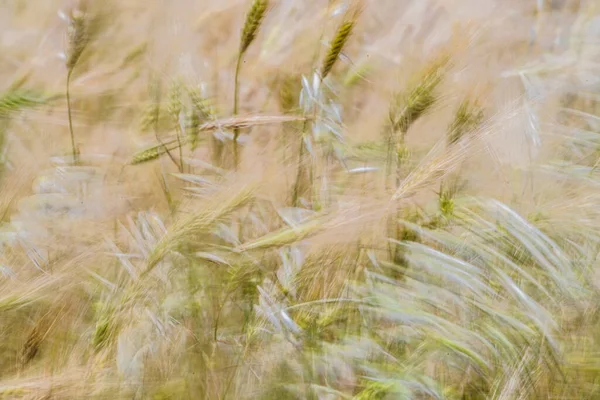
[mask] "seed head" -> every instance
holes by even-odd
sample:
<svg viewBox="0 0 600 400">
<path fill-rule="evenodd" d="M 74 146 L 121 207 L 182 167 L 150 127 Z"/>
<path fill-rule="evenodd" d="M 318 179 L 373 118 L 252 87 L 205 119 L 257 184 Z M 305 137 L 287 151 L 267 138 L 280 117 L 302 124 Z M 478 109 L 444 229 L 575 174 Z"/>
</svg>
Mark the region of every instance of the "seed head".
<svg viewBox="0 0 600 400">
<path fill-rule="evenodd" d="M 429 110 L 437 100 L 435 91 L 441 82 L 449 59 L 444 56 L 433 63 L 420 77 L 416 85 L 405 94 L 401 96 L 392 107 L 390 111 L 390 118 L 393 130 L 406 133 L 411 125 Z"/>
<path fill-rule="evenodd" d="M 162 144 L 160 145 L 154 146 L 141 151 L 135 154 L 132 159 L 130 163 L 131 165 L 135 165 L 140 164 L 151 161 L 157 159 L 162 155 L 166 153 L 168 149 Z"/>
<path fill-rule="evenodd" d="M 329 51 L 323 62 L 321 69 L 321 78 L 324 79 L 329 73 L 332 69 L 344 47 L 347 41 L 351 34 L 355 24 L 355 20 L 351 19 L 343 22 L 339 27 L 333 40 Z"/>
<path fill-rule="evenodd" d="M 179 80 L 175 80 L 172 84 L 169 93 L 168 113 L 170 114 L 176 124 L 179 124 L 179 117 L 182 110 L 182 85 Z"/>
<path fill-rule="evenodd" d="M 268 7 L 268 0 L 254 0 L 250 9 L 246 17 L 246 20 L 241 34 L 240 49 L 240 54 L 244 54 L 254 40 L 259 29 Z"/>
<path fill-rule="evenodd" d="M 472 102 L 468 100 L 463 100 L 459 106 L 453 121 L 448 128 L 448 144 L 455 144 L 460 138 L 474 129 L 480 124 L 483 119 L 483 111 L 476 102 Z"/>
<path fill-rule="evenodd" d="M 75 8 L 71 13 L 69 20 L 69 24 L 67 32 L 68 34 L 68 45 L 66 61 L 66 65 L 69 70 L 73 70 L 89 41 L 87 21 L 85 12 Z"/>
</svg>

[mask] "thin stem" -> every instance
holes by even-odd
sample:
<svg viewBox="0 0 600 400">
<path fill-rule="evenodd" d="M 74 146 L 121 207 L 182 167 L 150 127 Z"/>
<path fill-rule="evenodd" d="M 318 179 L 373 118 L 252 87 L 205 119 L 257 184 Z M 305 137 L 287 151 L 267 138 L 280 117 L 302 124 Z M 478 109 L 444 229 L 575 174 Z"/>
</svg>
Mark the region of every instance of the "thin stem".
<svg viewBox="0 0 600 400">
<path fill-rule="evenodd" d="M 298 207 L 299 193 L 300 189 L 300 185 L 302 177 L 303 169 L 302 167 L 304 155 L 304 135 L 306 130 L 307 120 L 305 120 L 304 125 L 302 131 L 302 136 L 300 139 L 300 146 L 298 154 L 298 165 L 296 179 L 293 192 L 292 205 L 294 207 Z"/>
<path fill-rule="evenodd" d="M 181 141 L 181 128 L 178 123 L 178 125 L 176 129 L 177 139 L 179 150 L 179 164 L 178 166 L 181 173 L 185 172 L 184 171 L 183 151 L 183 147 Z"/>
<path fill-rule="evenodd" d="M 162 145 L 166 153 L 173 163 L 178 167 L 178 163 L 172 155 L 169 149 L 165 143 L 160 139 L 159 134 L 159 123 L 161 108 L 160 102 L 161 94 L 161 86 L 159 81 L 157 90 L 155 96 L 156 96 L 155 100 L 156 106 L 154 110 L 154 118 L 153 116 L 154 121 L 153 128 L 156 139 L 160 145 Z"/>
<path fill-rule="evenodd" d="M 78 159 L 76 146 L 74 136 L 72 121 L 72 116 L 70 96 L 70 82 L 73 69 L 69 69 L 68 71 L 66 85 L 66 95 L 67 99 L 68 117 L 70 134 L 72 147 L 73 163 L 76 164 L 78 163 Z"/>
<path fill-rule="evenodd" d="M 233 112 L 233 116 L 236 116 L 238 112 L 239 94 L 239 88 L 238 81 L 243 57 L 243 53 L 240 52 L 237 60 L 234 79 L 234 97 Z M 238 149 L 237 142 L 239 134 L 239 127 L 235 126 L 234 129 L 233 147 L 234 163 L 234 167 L 237 171 L 239 158 L 238 157 Z"/>
</svg>

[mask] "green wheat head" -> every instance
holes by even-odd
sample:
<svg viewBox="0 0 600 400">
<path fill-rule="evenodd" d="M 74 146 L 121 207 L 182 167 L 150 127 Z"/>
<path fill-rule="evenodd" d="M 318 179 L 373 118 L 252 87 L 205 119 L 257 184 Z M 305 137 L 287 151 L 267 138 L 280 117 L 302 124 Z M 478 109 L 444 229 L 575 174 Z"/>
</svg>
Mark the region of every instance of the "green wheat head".
<svg viewBox="0 0 600 400">
<path fill-rule="evenodd" d="M 246 21 L 242 30 L 240 44 L 240 54 L 244 54 L 254 40 L 261 25 L 268 8 L 269 3 L 268 0 L 254 0 L 250 9 L 246 17 Z"/>
<path fill-rule="evenodd" d="M 356 21 L 352 19 L 342 22 L 338 28 L 335 36 L 331 43 L 331 46 L 322 64 L 320 73 L 323 80 L 329 74 L 339 57 L 339 56 L 352 33 Z"/>
<path fill-rule="evenodd" d="M 10 90 L 0 95 L 0 117 L 5 116 L 11 113 L 17 112 L 23 109 L 33 107 L 45 103 L 46 99 L 38 94 L 30 91 L 19 89 L 14 90 Z"/>
<path fill-rule="evenodd" d="M 462 137 L 477 127 L 482 121 L 484 117 L 483 111 L 477 102 L 466 99 L 462 101 L 458 108 L 454 119 L 448 128 L 447 134 L 448 144 L 454 144 Z"/>
<path fill-rule="evenodd" d="M 397 132 L 406 133 L 411 125 L 428 111 L 437 100 L 436 90 L 443 78 L 444 73 L 449 61 L 449 57 L 443 56 L 432 64 L 422 75 L 415 86 L 397 99 L 390 112 L 390 118 L 393 130 Z"/>
<path fill-rule="evenodd" d="M 187 126 L 191 142 L 192 151 L 197 147 L 199 133 L 201 124 L 210 118 L 213 113 L 210 107 L 208 100 L 204 99 L 198 88 L 188 88 L 188 94 L 191 105 L 187 112 Z"/>
<path fill-rule="evenodd" d="M 169 92 L 167 110 L 172 119 L 175 124 L 179 125 L 179 116 L 182 110 L 182 83 L 178 80 L 174 80 L 171 85 Z"/>
<path fill-rule="evenodd" d="M 130 162 L 131 165 L 135 165 L 145 163 L 157 159 L 164 154 L 169 150 L 177 147 L 170 143 L 168 144 L 162 144 L 151 147 L 138 152 L 132 158 Z M 167 147 L 170 146 L 171 148 Z"/>
<path fill-rule="evenodd" d="M 279 89 L 279 93 L 278 99 L 280 107 L 282 111 L 287 113 L 292 111 L 298 107 L 298 101 L 301 89 L 301 82 L 300 78 L 292 74 L 284 77 L 281 81 Z"/>
</svg>

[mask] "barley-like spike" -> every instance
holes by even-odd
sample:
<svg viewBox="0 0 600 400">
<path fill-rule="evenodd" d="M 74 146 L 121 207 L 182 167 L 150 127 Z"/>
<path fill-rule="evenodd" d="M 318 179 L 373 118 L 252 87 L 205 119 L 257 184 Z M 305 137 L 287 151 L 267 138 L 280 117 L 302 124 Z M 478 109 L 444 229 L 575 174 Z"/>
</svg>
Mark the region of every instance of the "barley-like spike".
<svg viewBox="0 0 600 400">
<path fill-rule="evenodd" d="M 209 100 L 203 98 L 199 90 L 193 88 L 189 89 L 188 93 L 192 105 L 192 109 L 196 112 L 201 120 L 208 120 L 213 113 Z"/>
<path fill-rule="evenodd" d="M 182 93 L 182 87 L 180 81 L 176 80 L 172 83 L 169 94 L 169 101 L 167 109 L 169 114 L 172 117 L 175 124 L 179 124 L 179 116 L 181 112 L 182 108 L 182 99 L 181 101 Z"/>
<path fill-rule="evenodd" d="M 275 123 L 281 123 L 303 121 L 307 118 L 300 116 L 250 116 L 248 117 L 236 117 L 210 121 L 200 124 L 197 128 L 198 133 L 218 129 L 244 128 Z M 156 159 L 162 155 L 171 150 L 178 148 L 178 138 L 171 138 L 165 143 L 148 148 L 135 154 L 130 162 L 131 165 L 139 164 Z M 181 138 L 181 143 L 194 139 L 189 136 Z"/>
<path fill-rule="evenodd" d="M 192 150 L 196 149 L 198 136 L 200 131 L 200 125 L 210 117 L 211 113 L 210 107 L 208 103 L 202 96 L 199 90 L 195 88 L 188 89 L 191 106 L 188 112 L 187 120 L 188 134 L 190 137 Z"/>
<path fill-rule="evenodd" d="M 187 127 L 191 142 L 191 146 L 192 150 L 195 150 L 197 145 L 198 139 L 200 122 L 201 120 L 199 115 L 194 108 L 191 108 L 187 117 Z"/>
<path fill-rule="evenodd" d="M 161 144 L 143 150 L 135 154 L 132 158 L 130 164 L 135 165 L 147 162 L 154 160 L 158 158 L 162 155 L 165 154 L 168 149 L 165 144 Z"/>
<path fill-rule="evenodd" d="M 321 78 L 324 79 L 329 73 L 332 69 L 352 32 L 355 22 L 354 20 L 348 20 L 343 22 L 339 27 L 333 40 L 329 51 L 323 62 L 321 69 Z"/>
<path fill-rule="evenodd" d="M 483 119 L 483 111 L 476 102 L 471 102 L 468 100 L 463 100 L 459 106 L 453 121 L 448 128 L 448 144 L 451 145 L 457 142 L 460 138 L 474 129 L 480 124 Z"/>
<path fill-rule="evenodd" d="M 113 327 L 113 324 L 110 318 L 106 316 L 102 316 L 97 322 L 93 337 L 92 338 L 92 344 L 95 350 L 98 351 L 105 347 L 108 343 L 112 333 L 111 331 Z"/>
<path fill-rule="evenodd" d="M 298 101 L 301 89 L 301 81 L 300 77 L 294 75 L 290 75 L 283 78 L 280 85 L 279 96 L 279 103 L 282 111 L 286 113 L 293 111 L 294 109 L 298 107 Z"/>
<path fill-rule="evenodd" d="M 240 54 L 243 54 L 248 48 L 255 38 L 259 28 L 266 13 L 268 6 L 268 0 L 254 0 L 250 9 L 246 17 L 245 23 L 241 33 L 240 50 Z"/>
<path fill-rule="evenodd" d="M 23 366 L 30 362 L 34 358 L 38 352 L 42 341 L 42 335 L 37 325 L 31 332 L 28 336 L 26 341 L 21 351 L 20 357 L 21 365 Z"/>
<path fill-rule="evenodd" d="M 148 104 L 144 111 L 140 120 L 140 129 L 144 132 L 150 130 L 156 124 L 157 120 L 157 112 L 158 104 L 154 103 L 150 103 L 152 104 Z"/>
<path fill-rule="evenodd" d="M 8 114 L 12 112 L 16 112 L 24 108 L 30 107 L 44 103 L 45 99 L 38 95 L 33 94 L 32 92 L 21 90 L 12 90 L 0 95 L 0 116 Z"/>
<path fill-rule="evenodd" d="M 69 70 L 72 70 L 75 66 L 88 43 L 89 39 L 87 28 L 87 23 L 85 11 L 74 9 L 71 13 L 68 29 L 68 40 L 69 44 L 67 52 L 66 65 Z"/>
<path fill-rule="evenodd" d="M 441 82 L 444 74 L 444 69 L 449 61 L 447 57 L 442 57 L 433 64 L 423 75 L 416 86 L 404 96 L 400 97 L 395 105 L 393 105 L 390 115 L 392 123 L 393 131 L 406 133 L 411 125 L 418 119 L 427 112 L 432 105 L 436 102 L 437 98 L 435 94 L 435 90 Z"/>
</svg>

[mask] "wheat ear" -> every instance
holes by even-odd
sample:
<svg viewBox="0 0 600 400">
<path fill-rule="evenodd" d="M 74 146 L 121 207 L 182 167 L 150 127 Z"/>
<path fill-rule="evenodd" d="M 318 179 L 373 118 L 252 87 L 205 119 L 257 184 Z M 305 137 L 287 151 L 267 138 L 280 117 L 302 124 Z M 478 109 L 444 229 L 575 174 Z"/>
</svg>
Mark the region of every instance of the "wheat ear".
<svg viewBox="0 0 600 400">
<path fill-rule="evenodd" d="M 320 72 L 321 79 L 325 79 L 332 69 L 352 33 L 355 23 L 355 19 L 351 19 L 342 22 L 338 28 L 335 36 L 331 43 L 331 46 L 322 64 Z"/>
<path fill-rule="evenodd" d="M 250 9 L 246 17 L 245 23 L 241 33 L 240 46 L 237 59 L 234 80 L 234 93 L 233 116 L 237 115 L 239 102 L 239 85 L 238 83 L 241 66 L 244 54 L 254 40 L 261 25 L 268 8 L 269 3 L 268 0 L 254 0 Z M 238 165 L 238 149 L 237 142 L 239 135 L 239 127 L 234 130 L 233 147 L 235 169 Z"/>
<path fill-rule="evenodd" d="M 447 129 L 447 137 L 448 145 L 452 145 L 462 138 L 466 134 L 476 128 L 482 121 L 484 117 L 482 109 L 476 101 L 472 101 L 465 99 L 460 104 L 456 112 L 454 119 Z"/>
</svg>

